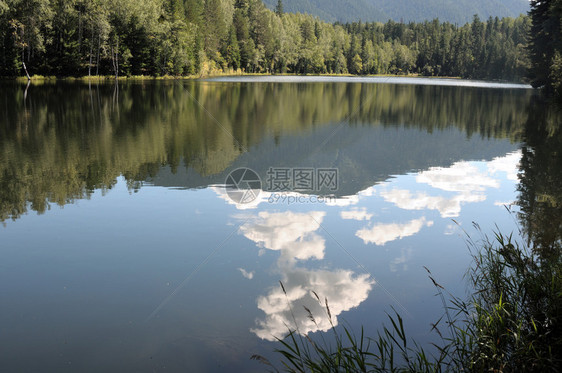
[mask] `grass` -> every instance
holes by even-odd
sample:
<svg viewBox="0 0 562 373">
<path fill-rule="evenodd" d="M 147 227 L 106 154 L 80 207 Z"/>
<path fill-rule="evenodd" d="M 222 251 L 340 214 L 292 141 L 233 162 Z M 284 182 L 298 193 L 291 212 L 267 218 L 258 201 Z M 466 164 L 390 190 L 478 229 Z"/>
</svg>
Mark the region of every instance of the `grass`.
<svg viewBox="0 0 562 373">
<path fill-rule="evenodd" d="M 365 336 L 362 329 L 358 334 L 344 326 L 340 332 L 332 325 L 330 343 L 321 335 L 317 341 L 290 328 L 287 336 L 279 340 L 279 348 L 275 351 L 280 356 L 284 371 L 291 372 L 510 372 L 518 371 L 539 372 L 556 372 L 562 361 L 562 263 L 560 247 L 556 244 L 552 247 L 529 247 L 514 240 L 512 236 L 496 232 L 492 240 L 483 234 L 477 243 L 469 237 L 467 241 L 474 261 L 467 272 L 466 278 L 472 290 L 466 300 L 450 295 L 433 277 L 427 268 L 428 274 L 443 304 L 443 314 L 432 326 L 432 332 L 437 333 L 439 342 L 425 348 L 408 337 L 400 314 L 394 310 L 388 317 L 387 322 L 374 338 Z M 280 371 L 262 356 L 255 355 L 251 358 L 267 365 L 271 371 Z M 316 295 L 331 323 L 332 318 L 327 298 L 322 300 Z M 315 322 L 314 315 L 307 309 L 309 319 Z"/>
</svg>

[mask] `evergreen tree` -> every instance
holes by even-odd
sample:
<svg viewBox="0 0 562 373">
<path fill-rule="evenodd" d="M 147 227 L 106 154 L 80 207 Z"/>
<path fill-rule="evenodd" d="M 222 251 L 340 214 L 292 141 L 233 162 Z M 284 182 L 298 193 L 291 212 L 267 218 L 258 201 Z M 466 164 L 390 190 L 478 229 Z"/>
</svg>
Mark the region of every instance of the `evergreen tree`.
<svg viewBox="0 0 562 373">
<path fill-rule="evenodd" d="M 562 36 L 561 32 L 562 4 L 562 0 L 531 0 L 531 8 L 530 15 L 532 23 L 531 27 L 529 48 L 530 52 L 531 66 L 529 76 L 534 87 L 545 87 L 547 92 L 556 89 L 560 84 L 560 55 L 562 52 Z"/>
<path fill-rule="evenodd" d="M 275 8 L 275 12 L 277 15 L 278 16 L 282 16 L 284 12 L 283 4 L 282 0 L 278 0 L 277 4 Z"/>
<path fill-rule="evenodd" d="M 226 47 L 223 53 L 225 57 L 228 66 L 236 70 L 240 68 L 241 61 L 240 51 L 235 28 L 233 24 L 229 31 L 228 44 L 227 42 Z"/>
</svg>

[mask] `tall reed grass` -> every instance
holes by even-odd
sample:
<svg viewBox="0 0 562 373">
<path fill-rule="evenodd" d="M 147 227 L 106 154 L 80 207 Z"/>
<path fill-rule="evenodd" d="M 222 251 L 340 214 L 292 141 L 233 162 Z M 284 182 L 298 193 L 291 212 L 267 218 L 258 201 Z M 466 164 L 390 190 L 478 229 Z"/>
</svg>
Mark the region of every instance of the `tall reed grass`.
<svg viewBox="0 0 562 373">
<path fill-rule="evenodd" d="M 408 337 L 400 314 L 394 310 L 388 316 L 387 324 L 373 337 L 365 336 L 362 329 L 356 333 L 346 326 L 337 329 L 333 324 L 328 300 L 317 297 L 331 323 L 331 339 L 321 334 L 315 340 L 288 326 L 288 336 L 279 339 L 278 355 L 284 371 L 291 372 L 537 372 L 556 372 L 562 363 L 562 261 L 560 245 L 555 244 L 550 247 L 530 247 L 498 231 L 491 240 L 483 234 L 478 241 L 467 238 L 473 261 L 465 276 L 471 289 L 469 297 L 460 298 L 449 293 L 434 278 L 427 267 L 428 276 L 443 304 L 443 314 L 430 328 L 438 337 L 439 342 L 424 347 Z M 273 364 L 262 356 L 254 355 L 253 359 L 265 364 L 273 371 L 279 371 Z M 316 323 L 315 316 L 306 308 L 309 319 Z"/>
</svg>

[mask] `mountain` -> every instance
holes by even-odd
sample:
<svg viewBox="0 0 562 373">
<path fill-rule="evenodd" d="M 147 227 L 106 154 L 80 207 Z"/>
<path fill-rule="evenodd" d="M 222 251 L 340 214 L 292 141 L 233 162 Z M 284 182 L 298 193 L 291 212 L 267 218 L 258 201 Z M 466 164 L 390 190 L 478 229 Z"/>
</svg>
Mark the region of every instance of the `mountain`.
<svg viewBox="0 0 562 373">
<path fill-rule="evenodd" d="M 431 132 L 412 127 L 406 128 L 398 124 L 388 124 L 384 126 L 356 126 L 341 132 L 327 145 L 322 142 L 339 128 L 339 124 L 328 125 L 308 133 L 302 133 L 297 136 L 285 136 L 278 139 L 267 138 L 252 148 L 251 154 L 247 153 L 238 157 L 224 170 L 214 175 L 202 176 L 198 171 L 188 167 L 178 167 L 174 174 L 169 166 L 163 166 L 146 181 L 151 185 L 178 188 L 194 189 L 223 184 L 230 172 L 239 168 L 250 168 L 260 175 L 265 189 L 268 169 L 273 165 L 283 165 L 283 167 L 308 167 L 321 168 L 327 166 L 338 169 L 340 181 L 335 196 L 340 197 L 356 195 L 360 191 L 398 175 L 428 169 L 432 167 L 450 167 L 453 163 L 463 160 L 489 160 L 517 150 L 517 145 L 508 139 L 484 139 L 477 135 L 468 139 L 465 132 L 456 128 L 447 129 Z M 452 146 L 443 147 L 444 143 Z"/>
<path fill-rule="evenodd" d="M 523 13 L 527 13 L 530 8 L 528 0 L 372 0 L 371 2 L 375 8 L 383 9 L 388 16 L 395 21 L 399 21 L 403 18 L 404 22 L 413 21 L 420 21 L 438 18 L 442 21 L 448 21 L 454 23 L 463 24 L 472 20 L 474 14 L 478 14 L 481 19 L 486 19 L 490 17 L 516 17 Z"/>
<path fill-rule="evenodd" d="M 283 0 L 284 11 L 294 13 L 305 13 L 317 16 L 322 19 L 331 22 L 340 21 L 344 22 L 357 20 L 361 19 L 366 20 L 366 14 L 368 14 L 369 20 L 387 20 L 389 16 L 379 7 L 374 6 L 373 0 Z M 264 0 L 264 2 L 270 9 L 274 9 L 277 4 L 277 0 Z"/>
<path fill-rule="evenodd" d="M 329 22 L 373 21 L 385 22 L 390 19 L 407 22 L 430 20 L 437 18 L 441 20 L 459 24 L 463 24 L 472 20 L 474 14 L 478 14 L 481 19 L 486 19 L 491 16 L 506 17 L 516 17 L 522 13 L 527 13 L 529 6 L 529 0 L 283 0 L 284 10 L 288 12 L 298 12 L 311 14 Z M 277 0 L 264 0 L 265 4 L 272 9 L 277 5 Z"/>
</svg>

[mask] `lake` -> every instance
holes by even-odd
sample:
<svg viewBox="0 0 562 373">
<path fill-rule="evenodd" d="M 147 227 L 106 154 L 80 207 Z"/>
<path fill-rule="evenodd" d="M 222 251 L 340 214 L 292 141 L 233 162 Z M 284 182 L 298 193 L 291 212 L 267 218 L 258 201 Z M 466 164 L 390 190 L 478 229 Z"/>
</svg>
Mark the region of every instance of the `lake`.
<svg viewBox="0 0 562 373">
<path fill-rule="evenodd" d="M 328 299 L 332 323 L 375 335 L 393 307 L 403 315 L 409 335 L 424 344 L 436 340 L 429 326 L 442 315 L 442 305 L 424 267 L 451 293 L 462 296 L 468 289 L 463 276 L 471 262 L 466 235 L 477 241 L 497 230 L 507 233 L 521 229 L 533 240 L 559 240 L 562 168 L 559 150 L 562 143 L 555 130 L 558 119 L 528 86 L 454 80 L 392 78 L 238 77 L 191 81 L 145 81 L 95 84 L 64 82 L 29 85 L 3 81 L 0 86 L 0 250 L 0 369 L 4 371 L 263 371 L 265 367 L 249 358 L 258 353 L 276 363 L 275 338 L 287 334 L 287 326 L 317 337 L 331 328 L 324 304 Z M 315 324 L 308 317 L 304 305 L 315 315 Z"/>
</svg>

